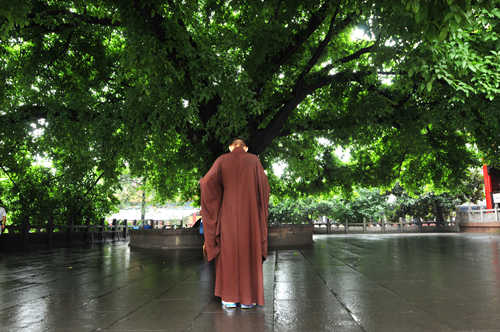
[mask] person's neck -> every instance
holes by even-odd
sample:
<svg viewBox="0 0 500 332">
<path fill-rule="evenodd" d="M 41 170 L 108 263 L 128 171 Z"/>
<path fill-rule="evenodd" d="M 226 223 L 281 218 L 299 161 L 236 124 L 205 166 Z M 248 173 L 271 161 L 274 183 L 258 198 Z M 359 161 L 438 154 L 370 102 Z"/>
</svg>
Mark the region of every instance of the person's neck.
<svg viewBox="0 0 500 332">
<path fill-rule="evenodd" d="M 231 151 L 234 152 L 246 152 L 242 146 L 238 146 L 236 147 Z"/>
</svg>

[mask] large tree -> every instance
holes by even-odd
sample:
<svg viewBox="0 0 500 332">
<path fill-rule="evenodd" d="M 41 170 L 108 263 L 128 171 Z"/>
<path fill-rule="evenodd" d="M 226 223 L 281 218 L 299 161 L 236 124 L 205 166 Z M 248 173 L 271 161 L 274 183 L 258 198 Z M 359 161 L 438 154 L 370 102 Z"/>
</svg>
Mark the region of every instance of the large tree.
<svg viewBox="0 0 500 332">
<path fill-rule="evenodd" d="M 498 147 L 498 83 L 498 1 L 378 1 L 224 1 L 94 0 L 84 1 L 21 0 L 3 1 L 0 12 L 0 74 L 4 82 L 0 91 L 1 137 L 16 133 L 17 142 L 34 139 L 27 129 L 34 124 L 43 124 L 41 138 L 35 140 L 33 154 L 43 154 L 68 169 L 79 163 L 71 153 L 78 151 L 94 162 L 92 170 L 97 176 L 116 177 L 124 163 L 135 173 L 146 177 L 165 198 L 180 194 L 190 197 L 197 191 L 197 181 L 233 137 L 242 136 L 268 166 L 277 161 L 286 161 L 287 169 L 282 179 L 272 178 L 276 192 L 301 191 L 328 191 L 334 186 L 350 187 L 354 182 L 378 186 L 402 177 L 404 185 L 417 187 L 428 181 L 442 187 L 462 178 L 478 151 L 494 162 Z M 331 145 L 349 147 L 353 159 L 347 164 L 337 159 Z M 354 29 L 365 31 L 366 38 L 351 38 Z"/>
</svg>

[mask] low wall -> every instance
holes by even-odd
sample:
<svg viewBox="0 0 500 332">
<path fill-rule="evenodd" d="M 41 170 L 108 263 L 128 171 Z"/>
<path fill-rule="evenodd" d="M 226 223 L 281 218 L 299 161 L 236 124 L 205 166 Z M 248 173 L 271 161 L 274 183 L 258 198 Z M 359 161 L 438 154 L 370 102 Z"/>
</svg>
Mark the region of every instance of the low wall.
<svg viewBox="0 0 500 332">
<path fill-rule="evenodd" d="M 268 246 L 271 248 L 285 248 L 292 247 L 290 248 L 309 246 L 313 244 L 313 224 L 282 224 L 280 225 L 274 225 L 269 227 L 268 232 Z"/>
<path fill-rule="evenodd" d="M 500 233 L 500 217 L 499 219 L 500 212 L 498 208 L 494 209 L 485 209 L 465 210 L 457 209 L 457 220 L 460 226 L 460 230 L 463 232 L 486 233 Z"/>
<path fill-rule="evenodd" d="M 194 249 L 201 248 L 203 243 L 203 236 L 199 234 L 198 229 L 186 228 L 188 229 L 150 229 L 130 230 L 130 247 L 134 248 L 157 249 Z"/>
<path fill-rule="evenodd" d="M 127 240 L 129 234 L 122 231 L 104 231 L 102 232 L 73 232 L 68 234 L 67 232 L 56 232 L 50 233 L 42 232 L 22 234 L 20 233 L 5 233 L 0 236 L 0 251 L 13 251 L 25 249 L 38 249 L 55 248 L 77 246 L 84 246 L 89 244 L 119 241 Z"/>
<path fill-rule="evenodd" d="M 171 229 L 165 230 L 161 229 L 139 230 L 132 230 L 130 233 L 130 247 L 134 248 L 155 249 L 201 249 L 203 242 L 203 236 L 199 234 L 198 229 Z M 268 230 L 268 244 L 269 248 L 293 248 L 307 246 L 312 244 L 313 225 L 290 225 L 284 224 L 270 226 Z"/>
</svg>

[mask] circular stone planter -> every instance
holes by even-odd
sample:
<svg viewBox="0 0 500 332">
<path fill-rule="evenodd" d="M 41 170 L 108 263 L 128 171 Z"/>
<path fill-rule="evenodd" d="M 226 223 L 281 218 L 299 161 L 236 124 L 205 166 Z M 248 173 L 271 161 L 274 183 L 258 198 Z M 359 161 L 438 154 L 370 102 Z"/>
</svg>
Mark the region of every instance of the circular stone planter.
<svg viewBox="0 0 500 332">
<path fill-rule="evenodd" d="M 169 250 L 172 249 L 201 249 L 203 242 L 203 236 L 199 234 L 198 229 L 186 228 L 188 229 L 170 229 L 130 230 L 130 247 L 134 248 L 155 249 Z M 308 246 L 312 245 L 313 224 L 282 224 L 269 226 L 268 231 L 268 248 L 294 248 Z"/>
<path fill-rule="evenodd" d="M 198 229 L 188 228 L 182 229 L 149 229 L 131 230 L 130 235 L 130 247 L 134 248 L 157 249 L 201 249 L 203 242 L 203 235 L 200 235 Z"/>
<path fill-rule="evenodd" d="M 271 248 L 293 248 L 309 246 L 313 244 L 313 236 L 314 224 L 281 224 L 279 225 L 275 225 L 269 226 L 268 231 L 268 246 Z"/>
</svg>

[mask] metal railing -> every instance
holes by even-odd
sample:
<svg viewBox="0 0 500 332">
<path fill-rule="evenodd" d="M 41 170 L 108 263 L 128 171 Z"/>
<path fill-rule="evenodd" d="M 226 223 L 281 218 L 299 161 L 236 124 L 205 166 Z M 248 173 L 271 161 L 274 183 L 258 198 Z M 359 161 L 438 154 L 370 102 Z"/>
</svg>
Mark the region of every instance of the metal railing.
<svg viewBox="0 0 500 332">
<path fill-rule="evenodd" d="M 347 221 L 341 222 L 328 220 L 314 222 L 314 233 L 319 234 L 352 233 L 393 233 L 416 232 L 424 232 L 435 231 L 437 230 L 454 232 L 458 231 L 458 226 L 454 218 L 450 218 L 443 223 L 440 224 L 435 221 L 424 221 L 422 222 L 408 221 L 400 217 L 398 222 L 390 221 L 385 219 L 377 221 L 363 219 L 363 222 L 351 222 Z"/>
<path fill-rule="evenodd" d="M 467 214 L 467 218 L 468 222 L 500 222 L 499 214 L 500 212 L 498 206 L 494 209 L 483 209 L 482 207 L 479 209 L 468 209 L 465 213 Z"/>
<path fill-rule="evenodd" d="M 78 239 L 82 241 L 91 243 L 102 242 L 107 240 L 116 241 L 127 240 L 129 236 L 129 228 L 127 220 L 113 220 L 113 224 L 106 224 L 104 221 L 99 224 L 81 225 L 61 225 L 41 224 L 7 225 L 7 232 L 3 233 L 9 238 L 18 238 L 23 242 L 27 242 L 28 236 L 30 240 L 46 238 L 50 243 L 54 237 L 60 238 L 64 235 L 70 242 L 74 239 Z"/>
</svg>

